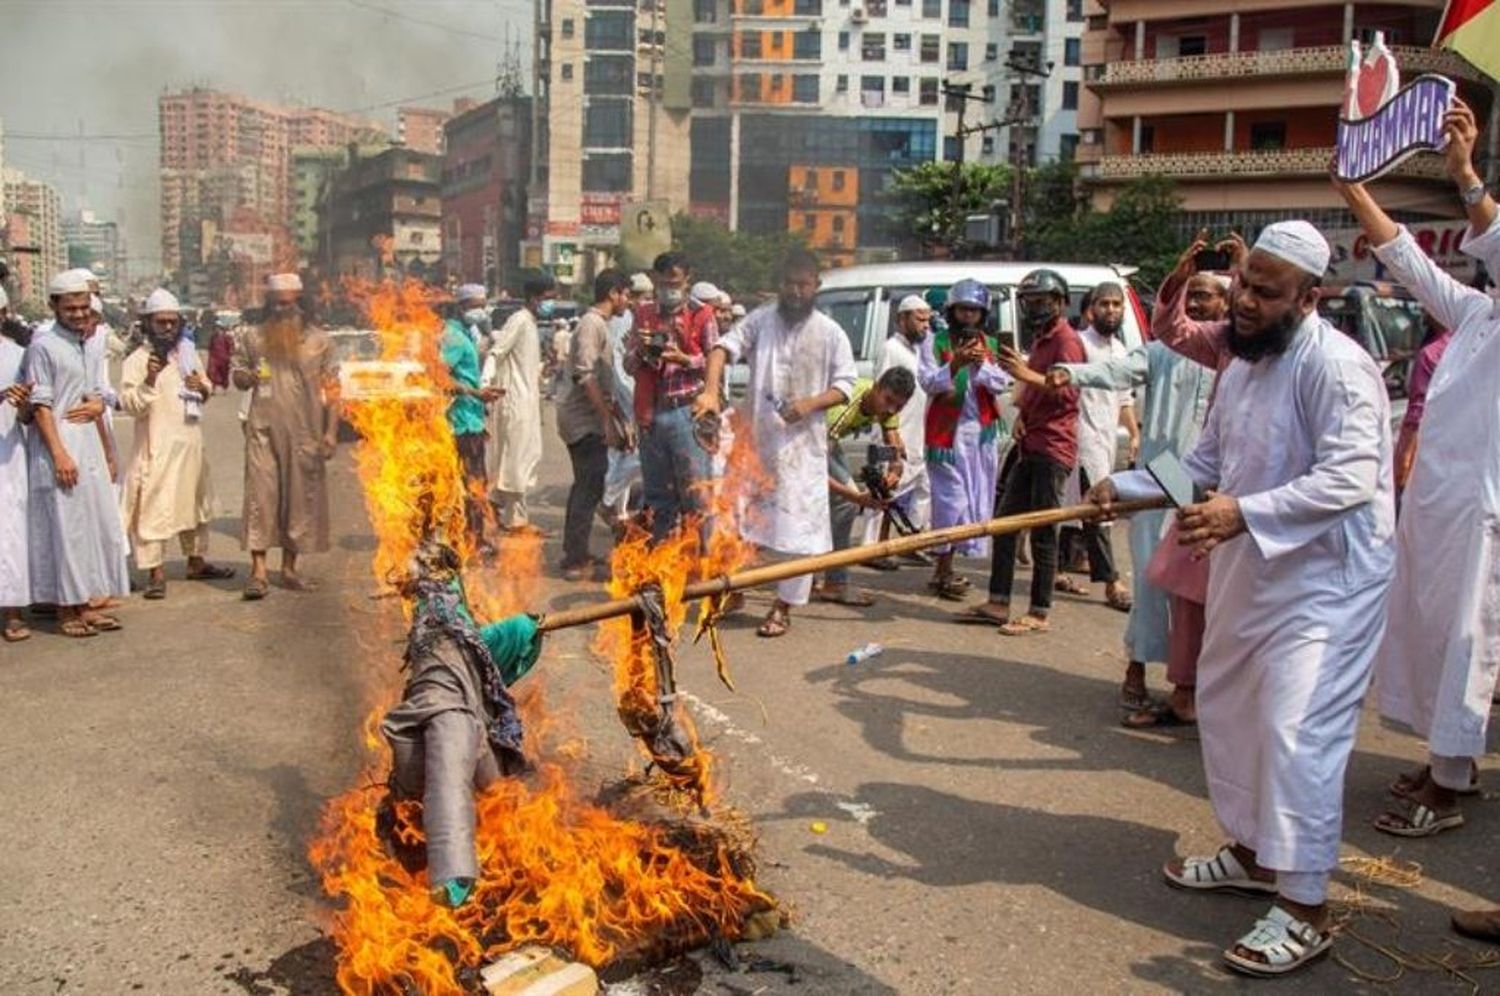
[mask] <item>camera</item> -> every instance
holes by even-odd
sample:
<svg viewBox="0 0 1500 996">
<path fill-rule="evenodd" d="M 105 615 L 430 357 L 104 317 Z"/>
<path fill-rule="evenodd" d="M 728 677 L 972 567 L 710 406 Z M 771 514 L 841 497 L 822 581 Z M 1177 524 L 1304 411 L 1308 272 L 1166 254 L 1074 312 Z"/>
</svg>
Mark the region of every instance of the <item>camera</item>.
<svg viewBox="0 0 1500 996">
<path fill-rule="evenodd" d="M 897 447 L 891 445 L 871 444 L 867 447 L 866 462 L 869 466 L 896 462 L 900 457 Z"/>
<path fill-rule="evenodd" d="M 641 357 L 646 361 L 654 364 L 660 362 L 663 354 L 670 342 L 670 334 L 664 330 L 643 330 L 639 335 Z"/>
<path fill-rule="evenodd" d="M 885 504 L 883 515 L 890 520 L 898 535 L 907 536 L 919 531 L 899 506 L 892 504 L 894 494 L 886 482 L 883 467 L 901 459 L 896 446 L 877 444 L 871 444 L 867 447 L 866 462 L 859 472 L 858 480 L 872 496 Z"/>
</svg>

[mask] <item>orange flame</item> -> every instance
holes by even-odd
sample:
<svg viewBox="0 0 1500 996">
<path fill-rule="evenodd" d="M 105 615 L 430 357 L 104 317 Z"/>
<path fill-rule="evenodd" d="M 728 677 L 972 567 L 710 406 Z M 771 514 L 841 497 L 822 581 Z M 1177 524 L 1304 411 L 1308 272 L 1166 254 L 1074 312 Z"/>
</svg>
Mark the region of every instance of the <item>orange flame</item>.
<svg viewBox="0 0 1500 996">
<path fill-rule="evenodd" d="M 377 729 L 383 709 L 372 713 L 362 729 L 371 758 L 363 785 L 330 801 L 309 854 L 328 894 L 343 901 L 330 927 L 338 948 L 337 981 L 351 995 L 416 991 L 433 996 L 469 991 L 475 967 L 513 947 L 532 942 L 559 948 L 594 966 L 703 943 L 715 936 L 738 937 L 747 915 L 776 905 L 755 886 L 749 869 L 701 824 L 664 824 L 627 819 L 580 795 L 573 773 L 582 758 L 577 741 L 539 743 L 537 718 L 548 721 L 534 677 L 517 690 L 528 728 L 527 749 L 538 765 L 528 778 L 499 780 L 476 799 L 480 877 L 472 900 L 456 911 L 433 902 L 423 873 L 408 872 L 387 847 L 376 825 L 390 758 Z M 534 603 L 541 553 L 537 540 L 502 542 L 499 569 L 473 569 L 462 524 L 465 485 L 445 415 L 447 374 L 438 354 L 441 326 L 430 290 L 411 284 L 347 285 L 344 292 L 362 303 L 381 336 L 384 359 L 418 359 L 426 371 L 430 398 L 364 401 L 347 407 L 361 438 L 356 457 L 369 517 L 379 542 L 372 567 L 379 580 L 403 571 L 429 526 L 436 525 L 465 558 L 464 584 L 478 617 L 491 619 Z M 743 563 L 752 552 L 731 527 L 735 489 L 725 487 L 711 502 L 716 526 L 704 552 L 696 529 L 651 549 L 639 531 L 617 548 L 611 592 L 621 594 L 650 579 L 663 585 L 672 632 L 686 617 L 680 594 L 690 574 L 718 573 Z M 605 627 L 596 644 L 615 661 L 615 687 L 621 710 L 658 707 L 653 657 L 623 622 Z M 416 804 L 397 803 L 395 835 L 406 845 L 421 845 Z M 699 797 L 708 789 L 708 753 L 696 746 Z"/>
</svg>

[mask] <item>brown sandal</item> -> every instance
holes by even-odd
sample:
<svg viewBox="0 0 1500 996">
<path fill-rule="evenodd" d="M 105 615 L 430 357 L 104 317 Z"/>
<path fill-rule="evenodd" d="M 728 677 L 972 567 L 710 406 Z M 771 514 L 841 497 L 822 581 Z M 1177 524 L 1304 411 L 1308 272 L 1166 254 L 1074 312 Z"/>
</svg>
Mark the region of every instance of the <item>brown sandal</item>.
<svg viewBox="0 0 1500 996">
<path fill-rule="evenodd" d="M 770 611 L 756 631 L 757 636 L 765 638 L 773 638 L 782 636 L 787 632 L 790 626 L 790 615 L 788 609 L 776 604 Z"/>
<path fill-rule="evenodd" d="M 81 618 L 85 623 L 98 632 L 110 632 L 117 631 L 123 628 L 122 623 L 115 616 L 93 611 L 84 614 Z"/>
<path fill-rule="evenodd" d="M 1000 634 L 1007 636 L 1022 636 L 1037 633 L 1045 633 L 1050 631 L 1050 624 L 1046 618 L 1027 614 L 1016 619 L 1008 621 L 999 627 Z"/>
<path fill-rule="evenodd" d="M 1065 574 L 1059 574 L 1056 579 L 1054 585 L 1055 590 L 1068 594 L 1079 596 L 1087 596 L 1091 594 L 1089 587 L 1077 581 Z"/>
<path fill-rule="evenodd" d="M 80 617 L 74 617 L 59 622 L 58 631 L 61 635 L 73 638 L 81 638 L 97 636 L 99 631 L 86 620 Z"/>
<path fill-rule="evenodd" d="M 3 632 L 3 637 L 6 642 L 16 643 L 29 639 L 32 635 L 31 629 L 25 621 L 19 618 L 12 618 L 6 620 Z"/>
</svg>

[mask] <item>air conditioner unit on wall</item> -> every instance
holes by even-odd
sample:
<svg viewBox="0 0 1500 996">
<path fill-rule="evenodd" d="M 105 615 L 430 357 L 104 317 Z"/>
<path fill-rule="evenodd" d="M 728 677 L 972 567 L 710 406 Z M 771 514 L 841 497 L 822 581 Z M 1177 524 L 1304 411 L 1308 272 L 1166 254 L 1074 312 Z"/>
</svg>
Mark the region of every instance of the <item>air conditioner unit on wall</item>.
<svg viewBox="0 0 1500 996">
<path fill-rule="evenodd" d="M 858 24 L 866 23 L 868 19 L 868 14 L 866 10 L 863 6 L 854 6 L 851 11 L 851 19 L 853 23 Z"/>
</svg>

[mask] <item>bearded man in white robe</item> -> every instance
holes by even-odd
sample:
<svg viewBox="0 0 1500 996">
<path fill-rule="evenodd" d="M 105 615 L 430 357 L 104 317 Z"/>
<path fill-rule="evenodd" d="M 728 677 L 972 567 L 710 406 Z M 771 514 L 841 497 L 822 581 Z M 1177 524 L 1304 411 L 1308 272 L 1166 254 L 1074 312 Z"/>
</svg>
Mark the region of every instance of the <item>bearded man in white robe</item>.
<svg viewBox="0 0 1500 996">
<path fill-rule="evenodd" d="M 1401 837 L 1428 836 L 1464 825 L 1458 796 L 1477 792 L 1477 757 L 1486 752 L 1487 725 L 1500 664 L 1500 445 L 1500 395 L 1494 388 L 1500 365 L 1500 300 L 1458 283 L 1431 260 L 1405 228 L 1394 223 L 1362 185 L 1335 184 L 1364 229 L 1379 259 L 1453 337 L 1430 382 L 1415 464 L 1405 492 L 1399 528 L 1397 572 L 1390 602 L 1390 619 L 1375 670 L 1381 713 L 1427 740 L 1430 765 L 1398 778 L 1390 788 L 1401 804 L 1375 821 L 1376 829 Z M 1500 214 L 1471 163 L 1478 132 L 1471 110 L 1458 101 L 1446 120 L 1448 170 L 1457 183 L 1470 223 L 1460 248 L 1484 262 L 1489 273 L 1500 273 Z M 1500 913 L 1496 913 L 1491 936 L 1500 940 Z"/>
<path fill-rule="evenodd" d="M 761 307 L 716 342 L 708 357 L 704 387 L 693 407 L 695 418 L 719 414 L 725 363 L 743 357 L 751 370 L 743 415 L 762 469 L 770 480 L 752 494 L 743 526 L 744 535 L 758 545 L 784 554 L 805 555 L 828 552 L 832 548 L 827 467 L 829 435 L 821 412 L 852 397 L 857 374 L 848 337 L 834 320 L 815 309 L 815 297 L 820 284 L 818 259 L 805 249 L 792 249 L 782 261 L 778 301 Z M 779 583 L 772 609 L 756 633 L 763 637 L 779 637 L 788 630 L 791 606 L 808 604 L 811 592 L 810 575 Z"/>
<path fill-rule="evenodd" d="M 1394 507 L 1389 405 L 1380 369 L 1367 352 L 1317 315 L 1318 285 L 1331 255 L 1325 239 L 1305 221 L 1268 225 L 1247 258 L 1234 296 L 1232 321 L 1212 329 L 1235 357 L 1223 372 L 1200 440 L 1183 464 L 1206 498 L 1179 510 L 1180 542 L 1211 558 L 1205 637 L 1198 669 L 1197 708 L 1210 800 L 1229 841 L 1214 857 L 1171 860 L 1162 870 L 1169 884 L 1188 890 L 1252 892 L 1275 896 L 1271 909 L 1222 956 L 1231 968 L 1253 975 L 1282 975 L 1325 953 L 1331 943 L 1326 897 L 1330 876 L 1338 864 L 1344 776 L 1381 633 L 1394 558 Z M 1091 490 L 1089 499 L 1100 504 L 1161 493 L 1146 472 L 1128 470 Z"/>
</svg>

